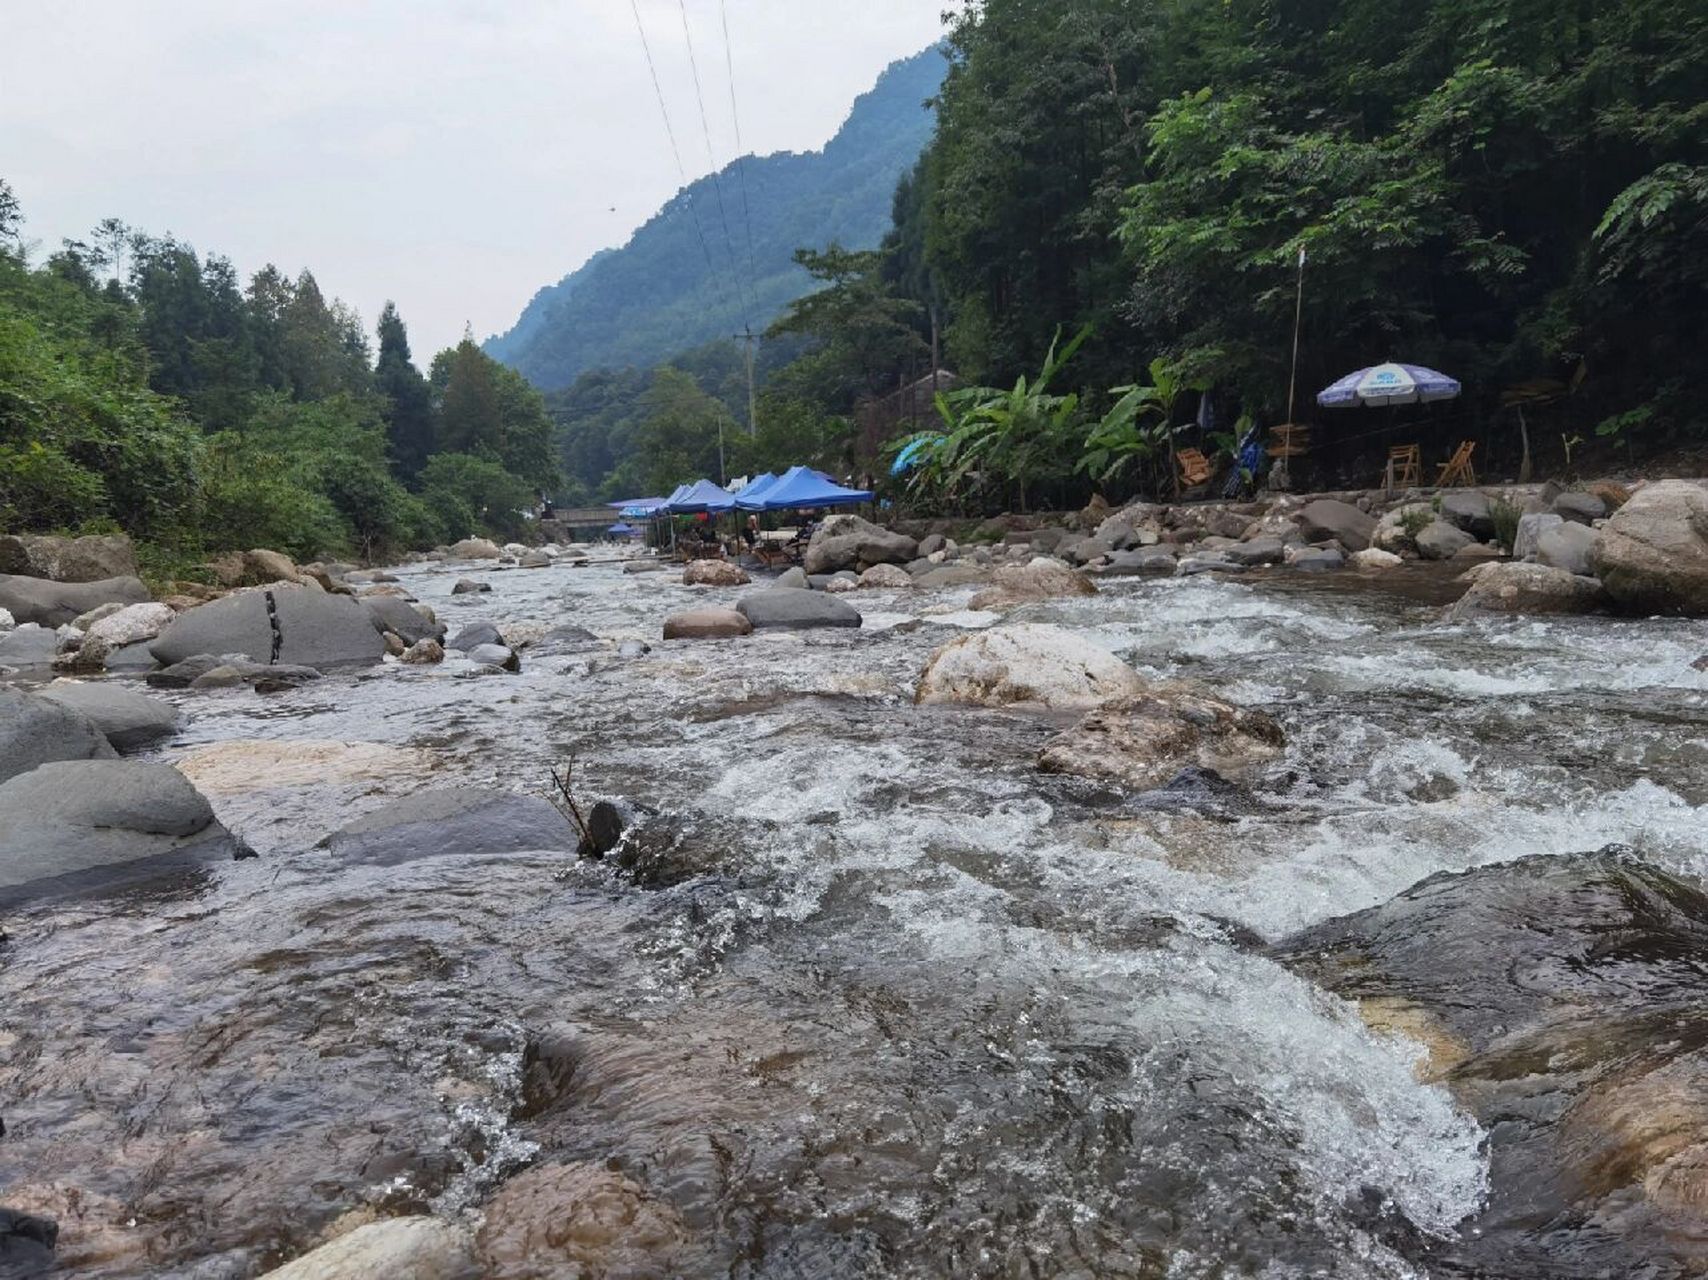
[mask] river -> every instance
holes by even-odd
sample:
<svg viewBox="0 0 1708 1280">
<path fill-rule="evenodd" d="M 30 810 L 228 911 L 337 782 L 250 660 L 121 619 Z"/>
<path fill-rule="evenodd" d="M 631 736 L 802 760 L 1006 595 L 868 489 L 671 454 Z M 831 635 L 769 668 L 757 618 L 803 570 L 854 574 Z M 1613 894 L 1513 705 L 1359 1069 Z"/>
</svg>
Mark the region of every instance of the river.
<svg viewBox="0 0 1708 1280">
<path fill-rule="evenodd" d="M 1008 617 L 1073 627 L 1153 676 L 1190 676 L 1278 718 L 1288 750 L 1243 789 L 1138 798 L 1034 769 L 1037 748 L 1061 722 L 1015 711 L 913 706 L 912 684 L 938 644 L 994 618 L 967 610 L 972 590 L 858 593 L 865 629 L 663 644 L 655 638 L 666 613 L 725 594 L 599 565 L 488 573 L 492 595 L 451 596 L 466 567 L 408 566 L 397 576 L 452 625 L 489 618 L 514 638 L 573 623 L 602 641 L 582 651 L 536 646 L 518 676 L 459 678 L 455 665 L 341 672 L 293 693 L 174 692 L 188 727 L 155 755 L 185 761 L 231 742 L 374 743 L 394 751 L 328 754 L 297 777 L 239 753 L 204 784 L 221 818 L 262 854 L 159 893 L 30 908 L 7 918 L 0 962 L 0 1198 L 59 1218 L 63 1266 L 83 1276 L 249 1277 L 372 1214 L 470 1215 L 530 1162 L 591 1162 L 625 1173 L 674 1214 L 682 1237 L 673 1272 L 733 1276 L 1431 1276 L 1439 1243 L 1473 1236 L 1489 1187 L 1488 1134 L 1441 1084 L 1420 1082 L 1416 1041 L 1369 1031 L 1353 1007 L 1278 963 L 1266 946 L 1302 928 L 1381 903 L 1430 873 L 1621 843 L 1684 877 L 1708 876 L 1708 674 L 1691 666 L 1708 646 L 1701 624 L 1570 619 L 1440 622 L 1439 583 L 1409 595 L 1296 576 L 1106 581 L 1097 597 L 1027 605 Z M 550 771 L 573 763 L 572 789 L 655 809 L 665 848 L 639 872 L 553 853 L 344 868 L 313 846 L 323 835 L 392 798 L 423 787 L 478 784 L 550 795 Z"/>
</svg>

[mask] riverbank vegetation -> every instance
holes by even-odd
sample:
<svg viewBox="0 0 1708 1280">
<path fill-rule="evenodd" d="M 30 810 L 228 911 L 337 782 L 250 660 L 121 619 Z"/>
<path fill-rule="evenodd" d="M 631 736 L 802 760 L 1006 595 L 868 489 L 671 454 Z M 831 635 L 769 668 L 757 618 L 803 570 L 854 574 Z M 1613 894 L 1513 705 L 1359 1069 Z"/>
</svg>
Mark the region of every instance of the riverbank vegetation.
<svg viewBox="0 0 1708 1280">
<path fill-rule="evenodd" d="M 951 398 L 929 428 L 963 444 L 929 452 L 915 482 L 923 493 L 976 471 L 991 503 L 1016 502 L 1022 488 L 1125 494 L 1169 475 L 1165 467 L 1132 464 L 1162 441 L 1161 423 L 1191 420 L 1207 391 L 1217 426 L 1192 443 L 1225 454 L 1242 419 L 1266 427 L 1285 421 L 1299 252 L 1306 252 L 1296 418 L 1310 422 L 1312 393 L 1347 371 L 1392 357 L 1441 368 L 1464 383 L 1465 396 L 1433 419 L 1450 438 L 1518 439 L 1520 413 L 1538 442 L 1596 442 L 1638 455 L 1708 437 L 1708 418 L 1686 375 L 1708 300 L 1708 13 L 1685 0 L 1556 6 L 1521 0 L 1351 0 L 1281 9 L 1259 0 L 1184 6 L 1149 0 L 988 0 L 953 20 L 933 139 L 897 195 L 893 231 L 860 271 L 829 279 L 810 309 L 844 326 L 772 373 L 840 470 L 881 469 L 830 350 L 858 324 L 901 319 L 909 335 L 863 372 L 868 395 L 927 373 L 934 320 L 943 363 L 980 390 Z M 1019 413 L 999 431 L 987 410 L 1046 367 L 1052 343 L 1086 333 L 1050 392 L 1077 398 L 1072 413 Z M 1107 414 L 1146 386 L 1144 431 Z M 557 403 L 567 449 L 582 435 L 570 393 Z M 575 471 L 591 492 L 603 478 Z"/>
<path fill-rule="evenodd" d="M 540 395 L 519 375 L 483 355 L 471 339 L 436 355 L 426 376 L 413 365 L 404 321 L 389 304 L 379 318 L 373 342 L 350 307 L 325 297 L 307 269 L 293 278 L 269 264 L 244 284 L 226 259 L 107 220 L 85 241 L 70 241 L 33 266 L 18 240 L 19 210 L 0 182 L 0 530 L 125 530 L 144 543 L 145 555 L 163 565 L 188 565 L 213 551 L 266 545 L 305 559 L 325 554 L 383 555 L 483 532 L 512 535 L 536 490 L 556 484 L 550 420 Z"/>
</svg>

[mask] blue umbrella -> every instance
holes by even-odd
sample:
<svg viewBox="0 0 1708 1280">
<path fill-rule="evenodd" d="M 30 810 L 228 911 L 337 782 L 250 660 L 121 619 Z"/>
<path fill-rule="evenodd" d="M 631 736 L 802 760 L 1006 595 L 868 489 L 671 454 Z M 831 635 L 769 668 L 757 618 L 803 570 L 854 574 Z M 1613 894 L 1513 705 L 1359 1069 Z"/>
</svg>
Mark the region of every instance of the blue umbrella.
<svg viewBox="0 0 1708 1280">
<path fill-rule="evenodd" d="M 1421 366 L 1389 362 L 1349 373 L 1318 394 L 1317 401 L 1322 407 L 1343 408 L 1418 403 L 1453 399 L 1461 393 L 1461 383 L 1435 370 Z"/>
</svg>

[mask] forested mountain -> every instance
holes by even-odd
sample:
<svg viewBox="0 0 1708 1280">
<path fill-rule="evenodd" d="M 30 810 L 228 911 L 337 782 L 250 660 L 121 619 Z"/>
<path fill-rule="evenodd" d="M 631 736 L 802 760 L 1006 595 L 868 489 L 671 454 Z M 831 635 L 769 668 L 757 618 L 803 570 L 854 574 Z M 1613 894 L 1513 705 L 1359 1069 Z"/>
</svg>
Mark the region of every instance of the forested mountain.
<svg viewBox="0 0 1708 1280">
<path fill-rule="evenodd" d="M 791 258 L 797 247 L 837 242 L 851 248 L 874 248 L 889 226 L 896 180 L 912 166 L 932 132 L 932 116 L 923 103 L 937 92 L 945 69 L 942 52 L 933 48 L 887 67 L 872 90 L 857 99 L 844 125 L 821 151 L 749 157 L 719 173 L 729 239 L 710 175 L 685 187 L 620 249 L 601 252 L 563 280 L 538 292 L 510 331 L 485 343 L 485 350 L 545 389 L 565 387 L 586 370 L 601 367 L 648 366 L 680 352 L 742 331 L 748 323 L 756 334 L 813 283 Z"/>
</svg>

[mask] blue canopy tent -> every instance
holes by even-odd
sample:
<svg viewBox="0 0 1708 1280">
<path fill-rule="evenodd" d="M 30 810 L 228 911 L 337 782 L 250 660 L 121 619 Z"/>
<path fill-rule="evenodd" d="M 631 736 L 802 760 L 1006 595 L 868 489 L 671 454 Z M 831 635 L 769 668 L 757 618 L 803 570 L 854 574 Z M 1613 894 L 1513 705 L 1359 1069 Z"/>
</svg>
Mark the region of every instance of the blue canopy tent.
<svg viewBox="0 0 1708 1280">
<path fill-rule="evenodd" d="M 681 489 L 668 500 L 667 509 L 671 515 L 729 512 L 737 506 L 735 497 L 719 486 L 707 479 L 702 479 Z"/>
<path fill-rule="evenodd" d="M 755 496 L 745 492 L 735 500 L 745 510 L 766 511 L 848 505 L 872 501 L 873 495 L 870 491 L 849 489 L 835 483 L 806 467 L 796 466 L 788 471 L 774 483 Z"/>
<path fill-rule="evenodd" d="M 741 505 L 742 500 L 756 498 L 768 488 L 774 485 L 779 478 L 775 473 L 766 472 L 752 479 L 740 490 L 736 494 L 738 506 Z"/>
<path fill-rule="evenodd" d="M 622 519 L 647 519 L 659 513 L 666 503 L 666 499 L 662 497 L 643 497 L 623 500 L 606 504 L 616 510 Z"/>
</svg>

